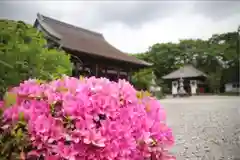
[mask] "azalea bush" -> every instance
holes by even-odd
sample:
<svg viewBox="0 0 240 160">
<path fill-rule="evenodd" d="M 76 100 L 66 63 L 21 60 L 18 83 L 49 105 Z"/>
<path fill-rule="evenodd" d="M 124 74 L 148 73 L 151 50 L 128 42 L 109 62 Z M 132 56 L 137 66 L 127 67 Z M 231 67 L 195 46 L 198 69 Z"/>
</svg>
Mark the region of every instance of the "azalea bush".
<svg viewBox="0 0 240 160">
<path fill-rule="evenodd" d="M 24 82 L 8 91 L 5 95 L 4 101 L 0 103 L 2 114 L 1 118 L 0 155 L 0 160 L 19 159 L 69 160 L 166 160 L 175 159 L 168 152 L 168 147 L 173 146 L 174 140 L 171 129 L 165 124 L 165 113 L 158 100 L 144 92 L 139 92 L 125 80 L 120 80 L 117 82 L 112 82 L 107 79 L 94 77 L 86 78 L 81 77 L 80 79 L 65 76 L 63 78 L 48 82 L 32 79 Z"/>
</svg>

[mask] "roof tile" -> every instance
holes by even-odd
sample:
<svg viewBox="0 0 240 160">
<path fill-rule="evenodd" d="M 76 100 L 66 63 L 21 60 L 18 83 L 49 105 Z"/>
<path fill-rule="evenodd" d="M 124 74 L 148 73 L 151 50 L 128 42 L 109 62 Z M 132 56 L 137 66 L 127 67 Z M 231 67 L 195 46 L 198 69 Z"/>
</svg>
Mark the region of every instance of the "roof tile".
<svg viewBox="0 0 240 160">
<path fill-rule="evenodd" d="M 59 21 L 55 19 L 38 14 L 38 17 L 40 17 L 41 23 L 48 27 L 44 29 L 47 29 L 50 33 L 52 29 L 53 30 L 58 33 L 61 37 L 60 43 L 61 43 L 63 47 L 82 52 L 107 58 L 112 59 L 123 61 L 139 65 L 146 66 L 150 66 L 151 64 L 141 60 L 122 52 L 114 47 L 105 40 L 102 34 L 85 29 L 68 24 L 64 22 Z"/>
</svg>

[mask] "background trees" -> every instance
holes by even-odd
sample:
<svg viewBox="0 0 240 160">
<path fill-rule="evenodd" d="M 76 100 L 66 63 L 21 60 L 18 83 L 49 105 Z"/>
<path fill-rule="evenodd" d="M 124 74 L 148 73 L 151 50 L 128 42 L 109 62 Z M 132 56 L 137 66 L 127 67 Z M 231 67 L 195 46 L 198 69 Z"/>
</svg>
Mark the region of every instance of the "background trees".
<svg viewBox="0 0 240 160">
<path fill-rule="evenodd" d="M 72 69 L 72 65 L 70 61 L 70 57 L 64 52 L 59 50 L 52 49 L 50 50 L 46 48 L 46 42 L 42 34 L 30 25 L 25 24 L 24 22 L 18 21 L 18 22 L 10 20 L 0 20 L 0 83 L 0 95 L 5 92 L 8 87 L 17 85 L 22 81 L 30 78 L 51 79 L 56 78 L 62 75 L 62 74 L 71 75 Z"/>
<path fill-rule="evenodd" d="M 208 80 L 210 88 L 213 92 L 219 92 L 222 87 L 224 83 L 231 81 L 239 82 L 239 53 L 237 53 L 237 46 L 238 32 L 228 32 L 230 33 L 216 34 L 211 36 L 208 40 L 194 39 L 190 39 L 180 40 L 179 43 L 158 43 L 151 46 L 147 52 L 134 55 L 141 59 L 145 60 L 151 63 L 153 63 L 152 70 L 155 74 L 158 82 L 163 82 L 161 77 L 173 71 L 180 67 L 184 64 L 191 64 L 204 72 L 208 75 Z M 142 82 L 141 77 L 138 82 Z M 139 73 L 136 73 L 137 76 Z M 137 81 L 134 82 L 137 83 Z"/>
<path fill-rule="evenodd" d="M 132 56 L 136 56 L 153 64 L 152 68 L 145 69 L 138 72 L 133 75 L 132 81 L 137 88 L 148 89 L 152 78 L 152 72 L 154 73 L 157 79 L 156 83 L 162 86 L 164 83 L 161 77 L 175 70 L 185 64 L 190 63 L 207 74 L 210 88 L 212 91 L 217 92 L 221 89 L 224 83 L 231 81 L 239 81 L 239 53 L 237 53 L 237 46 L 238 32 L 230 32 L 229 33 L 217 34 L 213 35 L 208 40 L 194 39 L 190 39 L 180 40 L 179 43 L 157 43 L 149 47 L 149 50 L 143 53 L 135 54 Z M 72 65 L 70 61 L 70 57 L 64 52 L 59 50 L 46 48 L 46 41 L 41 33 L 31 26 L 19 21 L 19 22 L 8 20 L 0 20 L 0 76 L 0 96 L 9 87 L 15 85 L 24 80 L 29 78 L 52 79 L 57 78 L 63 74 L 71 75 L 72 69 Z"/>
</svg>

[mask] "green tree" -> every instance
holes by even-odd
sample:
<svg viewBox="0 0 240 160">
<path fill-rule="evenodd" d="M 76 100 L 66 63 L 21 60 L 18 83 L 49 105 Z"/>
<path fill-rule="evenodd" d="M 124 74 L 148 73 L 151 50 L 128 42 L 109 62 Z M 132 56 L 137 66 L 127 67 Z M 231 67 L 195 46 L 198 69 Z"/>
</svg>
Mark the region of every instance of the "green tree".
<svg viewBox="0 0 240 160">
<path fill-rule="evenodd" d="M 147 90 L 148 90 L 151 84 L 153 78 L 154 78 L 152 74 L 152 68 L 146 68 L 148 69 L 143 69 L 139 71 L 134 73 L 131 80 L 133 84 L 137 89 L 142 90 L 140 89 Z"/>
<path fill-rule="evenodd" d="M 218 56 L 220 56 L 223 62 L 223 64 L 222 69 L 223 67 L 222 74 L 222 83 L 225 83 L 229 81 L 234 81 L 238 82 L 239 80 L 239 59 L 240 53 L 237 53 L 237 47 L 238 37 L 238 33 L 236 32 L 230 32 L 221 34 L 215 35 L 214 35 L 208 40 L 213 44 L 215 44 L 215 46 L 222 46 L 222 48 L 215 49 L 215 51 L 223 50 L 223 53 L 219 53 Z"/>
<path fill-rule="evenodd" d="M 148 52 L 145 54 L 149 55 L 147 56 L 147 60 L 152 63 L 153 63 L 153 70 L 155 74 L 158 79 L 161 79 L 161 77 L 176 69 L 181 65 L 180 61 L 181 61 L 180 51 L 177 44 L 169 43 L 165 43 L 161 44 L 157 43 L 158 44 L 155 44 L 151 47 L 150 47 Z"/>
<path fill-rule="evenodd" d="M 208 74 L 207 81 L 210 87 L 210 91 L 213 93 L 218 93 L 220 92 L 221 82 L 221 77 L 222 73 L 221 70 L 218 70 L 218 71 L 214 73 L 213 71 L 212 73 Z"/>
<path fill-rule="evenodd" d="M 12 87 L 29 78 L 37 78 L 46 80 L 56 78 L 61 76 L 62 74 L 71 75 L 72 71 L 72 65 L 70 61 L 70 57 L 65 52 L 53 49 L 50 50 L 46 48 L 47 43 L 42 34 L 30 25 L 25 24 L 24 22 L 18 21 L 18 22 L 10 20 L 0 20 L 0 73 L 1 77 L 0 82 L 0 95 L 4 93 L 8 87 Z"/>
<path fill-rule="evenodd" d="M 214 83 L 210 79 L 219 81 L 213 86 L 213 89 L 215 91 L 225 83 L 232 79 L 235 79 L 235 81 L 239 81 L 239 72 L 238 74 L 239 66 L 239 53 L 236 53 L 237 36 L 237 32 L 231 32 L 227 33 L 214 35 L 207 40 L 195 39 L 184 39 L 179 41 L 179 43 L 158 43 L 151 46 L 147 52 L 136 55 L 136 57 L 154 64 L 153 65 L 152 68 L 157 78 L 157 81 L 161 81 L 161 85 L 164 84 L 162 77 L 185 64 L 191 64 L 204 72 L 209 75 L 207 83 L 208 82 L 210 86 Z"/>
</svg>

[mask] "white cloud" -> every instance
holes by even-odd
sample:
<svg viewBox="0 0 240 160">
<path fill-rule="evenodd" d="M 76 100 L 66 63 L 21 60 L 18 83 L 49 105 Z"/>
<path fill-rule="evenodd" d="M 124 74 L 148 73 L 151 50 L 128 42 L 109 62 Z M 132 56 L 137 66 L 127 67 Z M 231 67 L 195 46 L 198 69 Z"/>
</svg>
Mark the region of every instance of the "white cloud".
<svg viewBox="0 0 240 160">
<path fill-rule="evenodd" d="M 149 47 L 155 43 L 170 42 L 176 42 L 180 39 L 191 38 L 200 38 L 205 39 L 210 38 L 212 34 L 228 32 L 237 30 L 237 26 L 240 25 L 240 9 L 237 13 L 235 9 L 233 14 L 229 14 L 217 20 L 200 11 L 196 12 L 196 2 L 175 1 L 171 3 L 159 2 L 152 2 L 147 5 L 146 3 L 115 2 L 108 2 L 102 3 L 94 1 L 89 2 L 85 1 L 45 1 L 37 2 L 25 1 L 8 1 L 5 3 L 0 4 L 0 17 L 8 18 L 26 21 L 33 24 L 37 11 L 47 16 L 88 29 L 103 33 L 106 40 L 111 44 L 125 52 L 134 53 L 146 51 Z M 224 11 L 224 9 L 220 4 L 220 8 Z M 218 12 L 222 11 L 218 7 Z M 209 14 L 209 9 L 205 12 Z M 214 10 L 212 12 L 215 17 Z M 231 2 L 229 5 L 233 5 Z M 229 9 L 227 13 L 230 13 Z"/>
<path fill-rule="evenodd" d="M 163 18 L 152 21 L 144 24 L 138 28 L 131 28 L 127 26 L 120 23 L 114 23 L 105 25 L 104 27 L 99 29 L 104 35 L 107 40 L 112 44 L 120 49 L 125 52 L 134 53 L 143 52 L 147 50 L 150 46 L 156 43 L 173 42 L 177 42 L 181 39 L 193 38 L 193 39 L 197 38 L 206 39 L 210 38 L 213 34 L 236 31 L 239 24 L 240 14 L 235 15 L 226 19 L 219 21 L 214 21 L 209 18 L 199 14 L 193 14 L 187 13 L 182 12 L 168 18 Z"/>
</svg>

